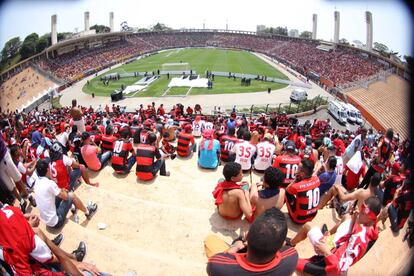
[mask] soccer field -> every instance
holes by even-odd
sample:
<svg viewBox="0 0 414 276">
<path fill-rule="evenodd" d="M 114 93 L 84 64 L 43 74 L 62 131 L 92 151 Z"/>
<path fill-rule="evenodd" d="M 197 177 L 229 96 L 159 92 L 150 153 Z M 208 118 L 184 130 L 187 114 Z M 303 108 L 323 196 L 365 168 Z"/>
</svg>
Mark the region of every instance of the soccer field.
<svg viewBox="0 0 414 276">
<path fill-rule="evenodd" d="M 168 63 L 189 63 L 189 69 L 195 70 L 200 77 L 205 77 L 205 70 L 240 73 L 247 73 L 255 75 L 262 75 L 284 79 L 288 79 L 285 75 L 251 53 L 243 51 L 203 48 L 195 48 L 193 49 L 177 49 L 165 51 L 121 66 L 104 73 L 96 77 L 83 87 L 83 91 L 87 93 L 95 93 L 95 95 L 108 96 L 116 89 L 120 88 L 122 84 L 126 86 L 130 85 L 141 79 L 142 77 L 121 78 L 120 80 L 111 80 L 108 86 L 104 86 L 99 77 L 110 73 L 141 72 L 162 70 L 162 65 Z M 233 80 L 233 78 L 221 77 L 215 77 L 213 84 L 213 89 L 201 88 L 191 88 L 190 95 L 232 93 L 242 93 L 266 91 L 269 87 L 274 90 L 286 87 L 286 84 L 281 84 L 252 80 L 251 86 L 241 86 L 240 79 Z M 157 97 L 162 96 L 167 89 L 169 81 L 166 76 L 162 76 L 142 91 L 135 95 L 139 97 Z M 184 95 L 188 92 L 189 88 L 181 87 L 173 88 L 169 90 L 167 95 Z"/>
</svg>

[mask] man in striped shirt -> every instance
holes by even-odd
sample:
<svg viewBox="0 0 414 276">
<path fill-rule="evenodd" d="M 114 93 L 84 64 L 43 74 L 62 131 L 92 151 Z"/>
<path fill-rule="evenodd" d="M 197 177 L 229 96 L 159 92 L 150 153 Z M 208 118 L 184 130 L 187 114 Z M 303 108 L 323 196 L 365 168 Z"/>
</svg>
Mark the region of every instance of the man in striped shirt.
<svg viewBox="0 0 414 276">
<path fill-rule="evenodd" d="M 138 144 L 136 151 L 136 160 L 137 164 L 136 169 L 136 174 L 138 179 L 146 181 L 152 180 L 156 174 L 160 171 L 160 175 L 164 176 L 168 176 L 171 174 L 166 170 L 165 161 L 162 157 L 158 149 L 155 145 L 157 138 L 155 134 L 149 131 L 144 145 L 143 143 Z M 157 160 L 154 162 L 154 158 Z"/>
<path fill-rule="evenodd" d="M 209 258 L 207 266 L 207 274 L 216 276 L 225 275 L 236 275 L 240 276 L 249 275 L 291 275 L 295 270 L 298 260 L 298 255 L 296 250 L 291 247 L 283 246 L 287 233 L 287 224 L 286 219 L 282 212 L 274 207 L 267 210 L 254 221 L 247 235 L 247 242 L 240 239 L 236 240 L 225 252 L 216 254 Z M 206 250 L 218 245 L 209 242 L 217 242 L 217 240 L 207 238 L 205 241 Z M 247 253 L 238 253 L 242 251 Z"/>
</svg>

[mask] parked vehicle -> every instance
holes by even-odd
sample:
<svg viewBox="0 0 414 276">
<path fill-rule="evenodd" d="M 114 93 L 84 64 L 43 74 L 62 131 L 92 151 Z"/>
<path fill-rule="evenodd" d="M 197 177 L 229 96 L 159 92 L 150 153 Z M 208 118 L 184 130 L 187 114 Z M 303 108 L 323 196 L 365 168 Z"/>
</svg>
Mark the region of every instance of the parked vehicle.
<svg viewBox="0 0 414 276">
<path fill-rule="evenodd" d="M 290 99 L 292 102 L 299 103 L 299 102 L 307 100 L 308 96 L 307 92 L 303 89 L 294 89 L 291 94 Z"/>
<path fill-rule="evenodd" d="M 328 112 L 341 124 L 346 125 L 347 119 L 347 111 L 339 101 L 333 100 L 334 101 L 330 101 L 328 105 Z"/>
<path fill-rule="evenodd" d="M 353 111 L 355 118 L 355 123 L 359 124 L 360 126 L 362 123 L 362 117 L 360 112 L 356 107 L 349 103 L 348 104 L 348 110 L 353 110 Z"/>
</svg>

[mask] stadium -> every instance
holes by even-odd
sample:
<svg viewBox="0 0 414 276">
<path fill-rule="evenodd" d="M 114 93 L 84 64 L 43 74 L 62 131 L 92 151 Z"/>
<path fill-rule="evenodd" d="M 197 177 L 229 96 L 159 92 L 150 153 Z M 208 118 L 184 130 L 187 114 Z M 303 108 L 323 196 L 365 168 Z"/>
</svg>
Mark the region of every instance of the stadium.
<svg viewBox="0 0 414 276">
<path fill-rule="evenodd" d="M 328 159 L 333 156 L 343 161 L 344 169 L 353 170 L 349 162 L 361 154 L 357 172 L 364 165 L 368 172 L 358 176 L 356 186 L 373 181 L 375 170 L 383 178 L 379 188 L 384 194 L 393 193 L 375 219 L 375 227 L 379 233 L 362 255 L 359 248 L 350 248 L 354 255 L 345 270 L 338 270 L 343 259 L 337 260 L 338 266 L 332 273 L 354 275 L 403 275 L 407 273 L 412 252 L 412 220 L 406 222 L 411 208 L 411 190 L 410 173 L 412 162 L 409 146 L 409 71 L 407 66 L 372 50 L 372 14 L 366 11 L 367 47 L 363 49 L 339 43 L 340 12 L 334 11 L 335 34 L 332 42 L 316 40 L 317 14 L 313 15 L 313 38 L 305 38 L 266 34 L 259 25 L 256 32 L 223 29 L 188 29 L 142 32 L 128 30 L 114 31 L 114 12 L 109 14 L 109 32 L 95 33 L 89 26 L 89 11 L 84 14 L 85 28 L 81 35 L 57 41 L 57 15 L 51 15 L 51 45 L 41 52 L 10 67 L 0 75 L 0 96 L 3 145 L 7 147 L 17 169 L 20 163 L 25 164 L 18 181 L 1 166 L 0 203 L 23 207 L 27 213 L 41 218 L 33 228 L 51 240 L 62 232 L 65 238 L 58 249 L 51 249 L 61 263 L 66 257 L 58 256 L 61 251 L 70 252 L 83 240 L 87 245 L 87 254 L 80 259 L 112 275 L 230 275 L 213 273 L 213 265 L 235 264 L 237 260 L 213 254 L 221 252 L 240 236 L 249 232 L 250 226 L 264 221 L 258 218 L 251 224 L 252 205 L 248 216 L 243 209 L 239 219 L 225 219 L 212 194 L 223 177 L 223 168 L 230 163 L 223 160 L 224 139 L 230 131 L 232 123 L 240 143 L 249 143 L 257 152 L 247 169 L 243 168 L 243 183 L 252 194 L 257 184 L 264 181 L 267 167 L 262 170 L 254 162 L 260 154 L 259 145 L 266 140 L 275 146 L 269 162 L 273 168 L 277 156 L 283 156 L 293 141 L 298 156 L 311 162 L 315 180 L 321 178 L 316 168 L 328 166 Z M 51 226 L 45 217 L 39 183 L 47 177 L 41 174 L 41 163 L 54 169 L 54 151 L 69 156 L 73 161 L 62 162 L 77 200 L 96 202 L 98 209 L 86 206 L 86 218 L 75 201 L 72 208 L 80 211 L 66 212 L 59 227 Z M 318 208 L 311 225 L 325 226 L 330 230 L 344 222 L 347 215 L 357 216 L 359 212 L 340 213 L 334 208 L 320 206 L 318 187 L 317 200 L 308 195 L 309 205 Z M 156 139 L 154 149 L 162 162 L 161 175 L 154 174 L 147 180 L 146 161 L 137 156 L 152 133 Z M 116 166 L 118 158 L 115 140 L 126 142 L 129 138 L 133 147 L 125 153 L 134 152 L 132 172 L 120 173 Z M 286 203 L 280 208 L 287 222 L 287 237 L 296 239 L 306 227 L 294 220 L 288 197 L 289 187 L 296 179 L 286 189 Z M 214 168 L 204 167 L 200 160 L 201 151 L 211 150 L 207 140 L 222 143 Z M 90 144 L 99 147 L 99 169 L 94 169 L 83 149 L 90 141 L 91 136 L 95 140 Z M 314 246 L 306 240 L 293 245 L 301 260 L 315 255 Z M 195 151 L 182 158 L 179 153 L 184 142 L 180 138 L 189 128 Z M 356 196 L 354 209 L 369 197 L 361 194 L 372 189 L 360 186 L 345 192 Z M 2 272 L 19 269 L 12 254 L 6 252 L 1 264 Z M 324 196 L 348 179 L 342 168 L 334 173 L 338 178 Z M 331 109 L 333 101 L 349 115 L 343 126 L 336 114 L 343 111 Z M 306 91 L 307 100 L 292 102 L 293 91 Z M 246 271 L 261 271 L 263 263 L 241 264 Z M 7 236 L 14 227 L 6 228 L 6 215 L 1 217 L 0 232 Z M 318 273 L 307 268 L 301 270 L 295 265 L 293 272 L 299 275 L 304 271 L 314 275 Z M 26 193 L 31 193 L 38 203 L 27 206 Z M 359 140 L 364 145 L 353 147 L 365 129 L 368 138 Z M 351 198 L 336 191 L 331 204 L 338 198 Z M 10 240 L 0 238 L 0 245 L 5 248 L 10 245 Z M 351 120 L 351 113 L 360 114 L 361 122 Z M 107 148 L 104 136 L 116 137 Z M 50 178 L 60 186 L 60 172 Z M 76 141 L 85 144 L 76 155 Z M 287 258 L 293 254 L 291 248 L 281 253 Z M 202 132 L 196 134 L 196 127 L 201 119 Z M 15 189 L 10 189 L 4 181 L 13 181 Z M 91 271 L 91 267 L 77 266 L 79 270 Z M 388 145 L 387 154 L 382 153 L 384 143 Z M 22 161 L 14 156 L 14 152 L 20 152 Z M 385 166 L 382 170 L 375 169 L 378 164 Z M 169 152 L 171 146 L 178 152 Z M 371 172 L 371 179 L 364 179 Z M 394 185 L 395 176 L 399 182 Z"/>
</svg>

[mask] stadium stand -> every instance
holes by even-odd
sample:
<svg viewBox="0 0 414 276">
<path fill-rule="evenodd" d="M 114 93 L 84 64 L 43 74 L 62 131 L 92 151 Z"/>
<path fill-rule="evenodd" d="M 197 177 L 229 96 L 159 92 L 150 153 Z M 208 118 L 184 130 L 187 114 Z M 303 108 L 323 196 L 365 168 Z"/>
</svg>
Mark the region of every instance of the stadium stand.
<svg viewBox="0 0 414 276">
<path fill-rule="evenodd" d="M 41 74 L 37 70 L 32 67 L 28 67 L 1 84 L 0 89 L 0 104 L 1 109 L 5 112 L 14 111 L 20 109 L 22 105 L 26 105 L 41 95 L 46 91 L 57 86 L 57 83 L 53 81 L 45 75 Z"/>
<path fill-rule="evenodd" d="M 404 139 L 408 137 L 409 133 L 408 121 L 409 115 L 409 83 L 400 77 L 395 75 L 391 75 L 384 80 L 377 81 L 369 85 L 367 89 L 363 88 L 355 89 L 346 93 L 348 100 L 356 106 L 363 114 L 367 118 L 371 116 L 373 119 L 372 121 L 378 123 L 373 127 L 383 131 L 388 128 L 392 128 Z"/>
<path fill-rule="evenodd" d="M 161 33 L 155 33 L 131 34 L 125 41 L 109 43 L 93 49 L 75 51 L 49 59 L 44 59 L 41 66 L 46 70 L 65 80 L 79 79 L 83 73 L 104 68 L 113 64 L 141 54 L 164 49 L 184 47 L 205 47 L 209 46 L 249 50 L 266 54 L 290 66 L 300 73 L 305 75 L 312 72 L 319 76 L 332 82 L 334 86 L 362 79 L 377 73 L 385 68 L 383 64 L 366 56 L 354 49 L 339 47 L 333 51 L 328 52 L 317 49 L 318 42 L 307 40 L 296 40 L 280 37 L 259 37 L 255 35 L 223 33 L 216 34 L 211 32 L 201 33 L 187 33 L 183 32 Z"/>
</svg>

